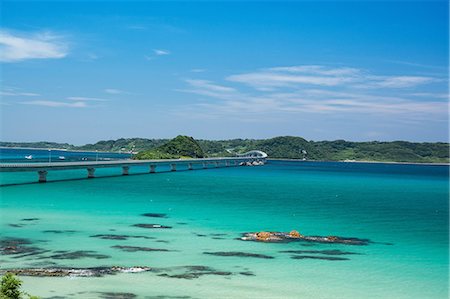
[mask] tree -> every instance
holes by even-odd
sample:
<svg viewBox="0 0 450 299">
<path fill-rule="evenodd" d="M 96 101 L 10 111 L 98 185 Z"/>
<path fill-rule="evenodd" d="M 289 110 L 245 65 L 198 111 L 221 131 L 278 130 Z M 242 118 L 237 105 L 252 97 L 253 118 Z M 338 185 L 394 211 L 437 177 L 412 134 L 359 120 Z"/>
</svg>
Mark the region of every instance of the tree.
<svg viewBox="0 0 450 299">
<path fill-rule="evenodd" d="M 21 291 L 20 289 L 22 285 L 22 281 L 15 276 L 14 274 L 8 272 L 2 277 L 1 281 L 0 290 L 0 299 L 23 299 L 23 295 L 27 295 L 29 299 L 38 299 L 38 297 L 34 296 L 32 296 Z"/>
</svg>

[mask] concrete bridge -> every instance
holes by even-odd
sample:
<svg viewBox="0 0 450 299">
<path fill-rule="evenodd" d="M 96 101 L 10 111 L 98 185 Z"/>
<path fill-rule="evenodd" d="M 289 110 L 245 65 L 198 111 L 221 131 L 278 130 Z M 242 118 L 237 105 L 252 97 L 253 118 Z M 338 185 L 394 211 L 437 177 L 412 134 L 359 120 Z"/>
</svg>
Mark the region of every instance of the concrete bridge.
<svg viewBox="0 0 450 299">
<path fill-rule="evenodd" d="M 226 166 L 224 167 L 238 166 L 244 163 L 258 161 L 264 161 L 264 159 L 247 156 L 242 156 L 238 157 L 205 158 L 189 159 L 175 159 L 153 160 L 128 160 L 106 161 L 95 161 L 67 162 L 33 163 L 0 163 L 0 172 L 38 172 L 38 182 L 46 182 L 48 171 L 59 170 L 86 169 L 88 178 L 95 178 L 95 170 L 98 168 L 103 168 L 122 167 L 122 175 L 128 175 L 130 167 L 135 166 L 147 166 L 149 170 L 149 173 L 155 173 L 157 167 L 162 165 L 169 166 L 171 171 L 175 171 L 180 168 L 182 168 L 189 170 L 193 170 L 195 165 L 201 165 L 203 169 L 208 169 L 210 164 L 215 167 Z"/>
</svg>

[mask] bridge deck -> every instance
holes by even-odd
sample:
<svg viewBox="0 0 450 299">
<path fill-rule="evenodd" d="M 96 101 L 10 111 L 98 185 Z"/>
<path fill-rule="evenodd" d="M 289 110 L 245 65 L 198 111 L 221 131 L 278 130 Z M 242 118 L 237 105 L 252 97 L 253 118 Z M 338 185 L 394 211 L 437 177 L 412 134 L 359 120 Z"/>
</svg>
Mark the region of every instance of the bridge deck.
<svg viewBox="0 0 450 299">
<path fill-rule="evenodd" d="M 126 160 L 104 161 L 93 161 L 71 162 L 61 162 L 39 163 L 0 163 L 0 172 L 36 171 L 45 170 L 57 170 L 80 169 L 94 168 L 117 167 L 133 166 L 160 165 L 167 165 L 174 164 L 178 165 L 189 164 L 197 164 L 221 162 L 233 162 L 231 161 L 241 162 L 252 160 L 248 157 L 222 157 L 220 158 L 208 158 L 186 159 L 173 159 L 151 160 Z"/>
</svg>

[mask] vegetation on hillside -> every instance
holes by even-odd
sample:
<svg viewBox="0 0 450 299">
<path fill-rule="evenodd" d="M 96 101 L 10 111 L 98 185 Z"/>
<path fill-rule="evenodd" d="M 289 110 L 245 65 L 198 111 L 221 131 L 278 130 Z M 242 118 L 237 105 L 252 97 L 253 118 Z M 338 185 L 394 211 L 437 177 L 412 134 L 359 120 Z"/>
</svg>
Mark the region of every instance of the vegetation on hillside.
<svg viewBox="0 0 450 299">
<path fill-rule="evenodd" d="M 194 138 L 187 136 L 180 135 L 175 138 L 153 149 L 148 150 L 139 152 L 135 157 L 137 159 L 156 159 L 179 158 L 202 158 L 206 156 L 203 150 Z"/>
<path fill-rule="evenodd" d="M 164 139 L 149 139 L 137 138 L 100 141 L 96 143 L 82 146 L 76 146 L 65 144 L 58 144 L 46 142 L 32 143 L 16 143 L 0 142 L 0 146 L 42 147 L 65 148 L 74 150 L 101 151 L 129 151 L 140 152 L 135 156 L 140 159 L 159 159 L 163 158 L 231 156 L 251 150 L 258 149 L 267 153 L 270 158 L 281 158 L 329 161 L 342 161 L 346 160 L 392 162 L 449 163 L 449 143 L 415 143 L 403 141 L 385 142 L 374 141 L 368 142 L 351 142 L 342 140 L 330 141 L 308 141 L 300 137 L 286 136 L 259 140 L 251 139 L 213 140 L 195 140 L 191 137 L 179 136 L 172 140 Z"/>
</svg>

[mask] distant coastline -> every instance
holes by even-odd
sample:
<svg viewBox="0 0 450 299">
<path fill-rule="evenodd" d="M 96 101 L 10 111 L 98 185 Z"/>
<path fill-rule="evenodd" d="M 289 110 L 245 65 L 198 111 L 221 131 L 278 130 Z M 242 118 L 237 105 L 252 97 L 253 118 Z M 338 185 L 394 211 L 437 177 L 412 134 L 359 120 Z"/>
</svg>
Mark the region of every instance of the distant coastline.
<svg viewBox="0 0 450 299">
<path fill-rule="evenodd" d="M 371 164 L 393 164 L 414 165 L 420 165 L 441 166 L 450 166 L 450 162 L 448 163 L 444 163 L 438 162 L 434 163 L 430 162 L 422 162 L 424 163 L 416 162 L 406 162 L 384 161 L 377 161 L 355 160 L 340 161 L 318 160 L 309 160 L 295 159 L 275 158 L 271 158 L 269 157 L 268 161 L 282 161 L 303 162 L 325 162 L 346 163 Z"/>
<path fill-rule="evenodd" d="M 142 155 L 146 152 L 153 158 L 163 158 L 171 153 L 166 152 L 175 148 L 168 145 L 171 141 L 175 145 L 183 145 L 183 150 L 189 156 L 193 156 L 189 154 L 203 152 L 202 156 L 215 157 L 225 157 L 233 156 L 253 150 L 260 150 L 268 154 L 271 159 L 287 159 L 317 161 L 338 161 L 368 163 L 391 163 L 443 165 L 448 165 L 450 161 L 450 146 L 448 142 L 424 142 L 392 141 L 388 142 L 380 141 L 371 141 L 357 142 L 341 140 L 327 141 L 314 141 L 295 136 L 283 136 L 266 139 L 245 139 L 211 140 L 194 139 L 188 136 L 176 136 L 180 140 L 173 142 L 177 138 L 171 139 L 122 138 L 114 140 L 103 140 L 95 143 L 78 146 L 67 143 L 45 142 L 0 142 L 0 148 L 41 149 L 48 149 L 66 151 L 116 153 L 127 154 L 132 153 Z M 180 143 L 181 138 L 186 141 Z"/>
</svg>

